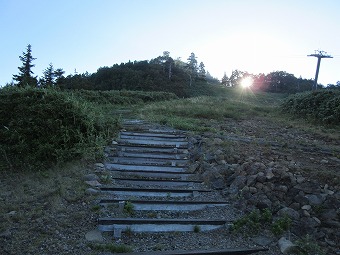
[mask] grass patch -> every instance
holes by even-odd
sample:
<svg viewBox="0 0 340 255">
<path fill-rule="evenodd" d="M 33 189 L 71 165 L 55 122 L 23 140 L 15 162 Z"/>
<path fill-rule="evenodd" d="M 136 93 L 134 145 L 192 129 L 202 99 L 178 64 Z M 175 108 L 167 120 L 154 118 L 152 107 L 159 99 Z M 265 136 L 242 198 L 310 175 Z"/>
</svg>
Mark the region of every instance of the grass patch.
<svg viewBox="0 0 340 255">
<path fill-rule="evenodd" d="M 295 243 L 298 247 L 298 251 L 297 251 L 296 255 L 324 255 L 326 254 L 324 250 L 317 244 L 316 240 L 312 239 L 309 235 L 306 235 L 306 236 L 302 238 L 295 242 Z"/>
<path fill-rule="evenodd" d="M 198 233 L 202 230 L 201 229 L 199 225 L 195 225 L 193 229 L 194 233 Z"/>
<path fill-rule="evenodd" d="M 273 220 L 272 212 L 268 209 L 264 209 L 263 211 L 255 210 L 235 221 L 230 229 L 234 232 L 242 232 L 248 235 L 254 235 L 258 234 L 261 229 L 269 228 L 273 234 L 278 236 L 281 235 L 290 228 L 291 224 L 291 219 L 287 216 L 282 217 L 275 220 Z"/>
<path fill-rule="evenodd" d="M 164 101 L 179 98 L 175 94 L 168 92 L 155 92 L 133 91 L 128 91 L 124 90 L 120 91 L 115 90 L 105 91 L 83 90 L 72 91 L 72 93 L 88 101 L 93 102 L 100 104 L 127 105 L 141 104 L 144 103 L 160 101 Z"/>
<path fill-rule="evenodd" d="M 172 126 L 176 128 L 194 131 L 215 131 L 205 125 L 205 122 L 212 120 L 221 121 L 228 118 L 237 119 L 235 120 L 250 118 L 257 116 L 266 116 L 274 112 L 285 96 L 281 94 L 258 93 L 256 94 L 249 92 L 242 91 L 235 89 L 226 89 L 217 97 L 205 96 L 192 98 L 172 100 L 165 102 L 159 102 L 150 104 L 144 107 L 140 112 L 143 117 L 161 124 Z"/>
<path fill-rule="evenodd" d="M 28 240 L 27 233 L 28 229 L 38 226 L 34 219 L 44 219 L 44 222 L 51 222 L 62 227 L 60 222 L 56 224 L 56 216 L 64 214 L 67 215 L 64 221 L 67 228 L 72 228 L 74 223 L 77 229 L 79 223 L 90 216 L 82 214 L 86 211 L 73 210 L 76 208 L 80 208 L 84 202 L 88 202 L 88 198 L 85 193 L 86 186 L 83 181 L 83 175 L 89 171 L 84 163 L 76 162 L 70 162 L 61 167 L 56 167 L 43 171 L 48 177 L 42 176 L 40 172 L 0 172 L 0 177 L 2 181 L 0 188 L 0 197 L 2 205 L 0 208 L 0 214 L 5 216 L 6 220 L 0 221 L 0 229 L 6 229 L 10 228 L 14 222 L 20 223 L 21 228 L 16 234 L 20 247 L 20 241 Z M 34 238 L 38 238 L 42 233 L 38 232 Z M 8 212 L 13 212 L 13 215 L 9 215 Z M 78 218 L 78 222 L 74 219 Z"/>
<path fill-rule="evenodd" d="M 130 201 L 126 201 L 124 205 L 124 209 L 123 209 L 125 213 L 126 213 L 132 216 L 132 214 L 133 216 L 135 212 L 134 210 L 134 206 Z"/>
</svg>

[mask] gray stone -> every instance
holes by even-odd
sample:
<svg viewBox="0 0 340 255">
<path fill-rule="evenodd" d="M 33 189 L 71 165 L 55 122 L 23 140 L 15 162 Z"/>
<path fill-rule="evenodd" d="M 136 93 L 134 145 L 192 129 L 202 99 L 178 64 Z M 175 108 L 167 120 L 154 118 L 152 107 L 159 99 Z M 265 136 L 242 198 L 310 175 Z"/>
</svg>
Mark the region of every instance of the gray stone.
<svg viewBox="0 0 340 255">
<path fill-rule="evenodd" d="M 307 198 L 309 204 L 312 205 L 321 205 L 323 203 L 324 199 L 323 200 L 322 196 L 313 194 L 309 194 L 304 196 Z"/>
<path fill-rule="evenodd" d="M 97 168 L 105 168 L 105 165 L 102 163 L 96 163 L 93 165 Z"/>
<path fill-rule="evenodd" d="M 256 243 L 258 245 L 263 246 L 267 246 L 273 242 L 274 240 L 268 237 L 264 236 L 258 236 L 251 239 L 255 242 L 253 243 Z"/>
<path fill-rule="evenodd" d="M 311 208 L 311 205 L 305 205 L 300 208 L 303 210 L 307 210 L 308 212 Z"/>
<path fill-rule="evenodd" d="M 262 183 L 258 182 L 255 184 L 255 187 L 259 190 L 261 190 L 262 189 L 264 185 Z"/>
<path fill-rule="evenodd" d="M 292 233 L 297 236 L 303 236 L 308 235 L 306 234 L 312 235 L 317 232 L 317 228 L 318 224 L 315 220 L 310 217 L 303 217 L 298 221 L 294 222 L 294 224 L 292 224 L 291 229 Z"/>
<path fill-rule="evenodd" d="M 274 167 L 275 163 L 276 162 L 270 161 L 272 162 L 268 163 L 268 167 Z"/>
<path fill-rule="evenodd" d="M 220 165 L 226 165 L 227 163 L 224 159 L 223 160 L 219 160 L 217 163 Z"/>
<path fill-rule="evenodd" d="M 266 195 L 262 194 L 258 197 L 258 203 L 257 201 L 256 207 L 260 209 L 272 208 L 272 203 L 271 201 Z"/>
<path fill-rule="evenodd" d="M 215 178 L 210 181 L 212 188 L 217 189 L 224 189 L 226 186 L 226 184 L 223 178 Z"/>
<path fill-rule="evenodd" d="M 0 233 L 0 237 L 7 239 L 10 238 L 10 237 L 12 234 L 8 229 Z"/>
<path fill-rule="evenodd" d="M 250 194 L 251 193 L 253 194 L 257 192 L 257 189 L 254 187 L 249 187 Z"/>
<path fill-rule="evenodd" d="M 279 247 L 281 252 L 284 254 L 288 254 L 295 251 L 297 248 L 297 246 L 295 245 L 289 240 L 284 237 L 283 237 L 279 239 L 278 244 Z"/>
<path fill-rule="evenodd" d="M 340 222 L 336 220 L 325 220 L 324 222 L 323 220 L 323 225 L 327 226 L 325 227 L 336 228 L 340 228 Z"/>
<path fill-rule="evenodd" d="M 99 179 L 99 177 L 95 174 L 88 174 L 84 176 L 84 180 L 87 181 L 98 181 Z"/>
<path fill-rule="evenodd" d="M 219 149 L 216 151 L 215 150 L 215 154 L 218 155 L 222 155 L 223 153 L 223 151 Z"/>
<path fill-rule="evenodd" d="M 305 178 L 302 176 L 296 176 L 296 180 L 298 184 L 300 184 L 305 181 Z"/>
<path fill-rule="evenodd" d="M 298 210 L 300 209 L 300 203 L 295 202 L 293 203 L 289 206 L 289 207 L 297 211 Z"/>
<path fill-rule="evenodd" d="M 238 164 L 231 164 L 231 167 L 234 169 L 236 169 L 240 167 L 240 165 Z"/>
<path fill-rule="evenodd" d="M 273 173 L 278 176 L 282 176 L 282 175 L 286 174 L 286 168 L 285 168 L 279 167 L 281 168 L 276 168 L 272 169 Z"/>
<path fill-rule="evenodd" d="M 219 145 L 223 143 L 223 140 L 219 138 L 215 138 L 213 142 L 214 144 Z"/>
<path fill-rule="evenodd" d="M 338 216 L 337 211 L 336 209 L 324 209 L 321 214 L 321 216 L 320 216 L 322 220 L 336 220 Z"/>
<path fill-rule="evenodd" d="M 320 219 L 317 218 L 317 217 L 313 217 L 311 218 L 315 220 L 316 223 L 317 221 L 318 226 L 322 224 L 321 223 Z"/>
<path fill-rule="evenodd" d="M 265 176 L 267 180 L 270 180 L 275 176 L 271 168 L 270 168 L 266 170 Z"/>
<path fill-rule="evenodd" d="M 85 234 L 85 237 L 87 241 L 96 242 L 103 242 L 104 240 L 104 239 L 101 232 L 99 230 L 95 229 L 96 230 L 89 231 L 89 232 Z"/>
<path fill-rule="evenodd" d="M 288 187 L 284 185 L 278 185 L 274 187 L 274 190 L 286 193 L 288 191 Z"/>
<path fill-rule="evenodd" d="M 308 199 L 304 196 L 301 194 L 299 194 L 294 197 L 294 201 L 300 203 L 301 205 L 305 205 L 308 204 Z"/>
<path fill-rule="evenodd" d="M 310 213 L 306 210 L 302 210 L 301 214 L 302 212 L 302 216 L 306 217 L 310 217 Z"/>
<path fill-rule="evenodd" d="M 300 190 L 306 193 L 312 194 L 313 193 L 320 192 L 320 187 L 317 183 L 313 182 L 305 182 L 298 184 L 294 186 L 295 188 Z"/>
<path fill-rule="evenodd" d="M 90 195 L 95 195 L 99 193 L 99 190 L 91 188 L 89 188 L 85 190 L 85 194 Z"/>
<path fill-rule="evenodd" d="M 200 167 L 200 163 L 198 162 L 194 162 L 194 163 L 189 165 L 188 170 L 188 172 L 192 173 L 196 172 L 199 168 Z"/>
<path fill-rule="evenodd" d="M 245 183 L 249 186 L 253 185 L 254 184 L 257 177 L 257 175 L 251 175 L 247 177 L 247 182 Z"/>
<path fill-rule="evenodd" d="M 292 185 L 296 185 L 297 183 L 296 177 L 293 175 L 295 174 L 289 173 L 290 183 Z"/>
<path fill-rule="evenodd" d="M 320 226 L 321 223 L 320 220 L 315 217 L 304 217 L 301 219 L 301 223 L 305 226 L 305 228 L 309 229 L 313 229 L 319 226 Z"/>
<path fill-rule="evenodd" d="M 225 160 L 224 155 L 220 154 L 219 155 L 215 155 L 215 160 L 218 162 L 224 160 Z"/>
<path fill-rule="evenodd" d="M 216 168 L 208 164 L 205 164 L 204 167 L 206 169 L 204 173 L 202 175 L 203 180 L 207 183 L 211 185 L 213 188 L 218 189 L 222 189 L 226 187 L 226 183 L 224 180 L 224 178 L 219 172 Z"/>
<path fill-rule="evenodd" d="M 266 177 L 264 173 L 263 172 L 259 172 L 257 175 L 257 181 L 263 183 L 266 181 Z"/>
<path fill-rule="evenodd" d="M 97 181 L 98 180 L 94 180 L 92 181 L 85 181 L 85 183 L 93 187 L 98 187 L 102 185 L 102 184 Z"/>
<path fill-rule="evenodd" d="M 246 184 L 246 179 L 248 179 L 244 176 L 237 176 L 233 182 L 231 183 L 230 188 L 233 189 L 239 190 L 243 188 Z"/>
<path fill-rule="evenodd" d="M 327 196 L 327 197 L 326 201 L 323 204 L 324 208 L 335 209 L 336 209 L 340 208 L 340 198 L 336 198 L 335 196 Z"/>
<path fill-rule="evenodd" d="M 117 144 L 119 143 L 114 140 L 112 140 L 111 144 L 114 145 L 119 145 Z"/>
<path fill-rule="evenodd" d="M 325 188 L 322 192 L 327 195 L 333 195 L 335 192 L 331 190 L 326 189 Z"/>
<path fill-rule="evenodd" d="M 277 214 L 282 217 L 284 217 L 286 215 L 290 218 L 294 220 L 298 220 L 300 217 L 299 213 L 295 210 L 291 208 L 287 207 L 283 207 L 285 208 L 280 209 Z"/>
</svg>

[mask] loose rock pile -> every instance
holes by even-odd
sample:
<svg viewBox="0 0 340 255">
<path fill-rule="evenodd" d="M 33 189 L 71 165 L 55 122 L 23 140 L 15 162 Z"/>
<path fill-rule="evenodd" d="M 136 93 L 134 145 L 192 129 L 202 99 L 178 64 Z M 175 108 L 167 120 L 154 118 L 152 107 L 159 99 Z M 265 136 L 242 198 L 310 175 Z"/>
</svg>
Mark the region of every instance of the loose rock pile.
<svg viewBox="0 0 340 255">
<path fill-rule="evenodd" d="M 340 239 L 340 192 L 338 186 L 331 186 L 314 181 L 307 178 L 299 171 L 299 162 L 284 160 L 287 156 L 283 156 L 277 151 L 272 151 L 271 156 L 266 158 L 262 156 L 249 157 L 244 160 L 228 146 L 222 147 L 227 141 L 217 138 L 202 138 L 197 137 L 191 141 L 197 144 L 202 144 L 203 149 L 195 151 L 191 156 L 197 161 L 191 166 L 191 171 L 201 173 L 203 179 L 213 188 L 218 189 L 222 189 L 225 196 L 232 200 L 237 208 L 245 212 L 257 209 L 269 208 L 277 217 L 287 215 L 292 219 L 291 233 L 297 237 L 301 237 L 309 235 L 318 240 L 321 246 L 327 247 L 331 255 L 340 253 L 339 247 Z"/>
</svg>

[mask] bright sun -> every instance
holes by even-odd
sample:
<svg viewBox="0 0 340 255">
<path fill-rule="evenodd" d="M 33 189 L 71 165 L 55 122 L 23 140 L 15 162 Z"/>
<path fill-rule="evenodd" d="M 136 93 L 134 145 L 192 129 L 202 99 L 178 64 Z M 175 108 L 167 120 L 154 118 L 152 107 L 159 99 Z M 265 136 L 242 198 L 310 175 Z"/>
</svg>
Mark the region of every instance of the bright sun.
<svg viewBox="0 0 340 255">
<path fill-rule="evenodd" d="M 242 88 L 247 88 L 251 87 L 253 83 L 253 79 L 250 77 L 246 77 L 242 79 L 241 84 Z"/>
</svg>

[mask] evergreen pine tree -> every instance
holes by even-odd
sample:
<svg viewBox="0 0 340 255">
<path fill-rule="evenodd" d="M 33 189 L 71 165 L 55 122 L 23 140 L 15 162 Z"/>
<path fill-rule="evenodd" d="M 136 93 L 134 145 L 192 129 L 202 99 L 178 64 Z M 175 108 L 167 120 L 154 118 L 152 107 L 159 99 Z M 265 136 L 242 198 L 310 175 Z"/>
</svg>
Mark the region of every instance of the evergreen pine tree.
<svg viewBox="0 0 340 255">
<path fill-rule="evenodd" d="M 229 80 L 225 72 L 224 73 L 224 74 L 221 81 L 222 85 L 227 86 L 229 86 Z"/>
<path fill-rule="evenodd" d="M 36 59 L 32 57 L 31 49 L 31 45 L 29 43 L 27 47 L 26 54 L 24 51 L 22 56 L 19 56 L 19 58 L 22 62 L 23 66 L 17 68 L 19 69 L 19 75 L 13 75 L 13 79 L 17 82 L 16 85 L 20 87 L 28 86 L 32 86 L 33 87 L 37 86 L 37 78 L 31 75 L 35 74 L 33 73 L 32 69 L 35 65 L 32 64 L 32 61 Z"/>
<path fill-rule="evenodd" d="M 205 66 L 203 62 L 200 62 L 198 69 L 199 77 L 204 78 L 206 78 L 206 75 Z"/>
<path fill-rule="evenodd" d="M 63 75 L 65 72 L 62 68 L 59 68 L 55 70 L 53 74 L 54 74 L 55 80 L 55 85 L 61 85 L 61 84 L 65 78 Z"/>
<path fill-rule="evenodd" d="M 187 62 L 188 68 L 192 74 L 197 74 L 197 62 L 196 57 L 194 53 L 191 53 L 191 54 L 187 60 L 189 61 Z"/>
<path fill-rule="evenodd" d="M 43 71 L 44 76 L 40 79 L 40 85 L 43 87 L 52 87 L 54 84 L 54 70 L 53 65 L 51 62 L 48 67 Z"/>
</svg>

